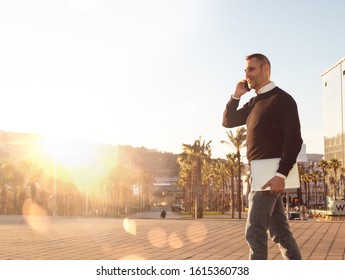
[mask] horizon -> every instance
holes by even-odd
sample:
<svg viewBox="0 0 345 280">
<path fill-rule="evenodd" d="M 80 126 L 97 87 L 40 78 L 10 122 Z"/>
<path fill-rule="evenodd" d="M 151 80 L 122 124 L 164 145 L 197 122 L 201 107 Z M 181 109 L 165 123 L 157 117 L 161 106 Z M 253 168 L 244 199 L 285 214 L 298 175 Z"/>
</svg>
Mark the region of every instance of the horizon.
<svg viewBox="0 0 345 280">
<path fill-rule="evenodd" d="M 64 143 L 68 142 L 67 143 L 71 144 L 80 143 L 95 145 L 102 145 L 114 147 L 130 147 L 136 149 L 145 149 L 149 151 L 153 151 L 161 153 L 167 153 L 175 155 L 177 155 L 183 152 L 182 149 L 180 153 L 176 153 L 169 151 L 163 151 L 158 149 L 145 147 L 146 146 L 133 146 L 129 144 L 115 144 L 99 142 L 94 142 L 91 140 L 85 139 L 79 138 L 81 139 L 75 138 L 71 139 L 65 138 L 59 138 L 55 143 L 55 144 L 59 142 Z M 6 133 L 22 135 L 31 136 L 42 138 L 43 141 L 46 140 L 44 136 L 40 134 L 27 132 L 7 131 L 0 130 L 0 133 Z M 304 153 L 307 155 L 320 155 L 324 156 L 324 154 L 322 153 Z M 210 158 L 215 158 L 212 154 Z M 304 152 L 302 146 L 301 152 Z M 182 144 L 188 144 L 188 143 L 182 143 L 181 145 L 182 147 Z M 48 139 L 50 141 L 54 139 Z M 189 144 L 193 144 L 194 143 L 190 143 Z M 212 151 L 212 146 L 211 149 Z"/>
</svg>

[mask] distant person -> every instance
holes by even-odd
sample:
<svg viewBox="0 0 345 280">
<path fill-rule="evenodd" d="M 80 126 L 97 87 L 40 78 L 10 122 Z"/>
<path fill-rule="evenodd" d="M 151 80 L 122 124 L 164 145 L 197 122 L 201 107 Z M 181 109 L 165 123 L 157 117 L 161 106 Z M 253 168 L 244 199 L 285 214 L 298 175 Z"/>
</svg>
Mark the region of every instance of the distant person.
<svg viewBox="0 0 345 280">
<path fill-rule="evenodd" d="M 305 204 L 302 204 L 300 207 L 300 219 L 303 220 L 307 220 L 307 208 Z"/>
<path fill-rule="evenodd" d="M 165 210 L 163 209 L 161 212 L 160 216 L 161 218 L 165 218 L 167 214 Z"/>
<path fill-rule="evenodd" d="M 300 124 L 296 102 L 290 95 L 274 84 L 270 79 L 271 65 L 267 57 L 261 54 L 253 54 L 246 57 L 245 72 L 245 79 L 238 82 L 234 92 L 226 106 L 223 116 L 223 126 L 229 128 L 246 125 L 247 129 L 247 137 L 246 141 L 248 161 L 272 158 L 281 158 L 276 175 L 262 187 L 262 191 L 251 191 L 248 198 L 249 206 L 245 234 L 250 250 L 250 259 L 257 259 L 266 260 L 268 256 L 268 247 L 267 232 L 269 232 L 271 239 L 278 244 L 284 259 L 297 260 L 301 259 L 300 250 L 290 230 L 283 206 L 282 194 L 285 190 L 285 179 L 295 163 L 303 142 L 301 137 Z M 256 96 L 251 99 L 238 110 L 240 98 L 252 89 L 256 90 Z M 270 186 L 270 191 L 264 189 Z"/>
</svg>

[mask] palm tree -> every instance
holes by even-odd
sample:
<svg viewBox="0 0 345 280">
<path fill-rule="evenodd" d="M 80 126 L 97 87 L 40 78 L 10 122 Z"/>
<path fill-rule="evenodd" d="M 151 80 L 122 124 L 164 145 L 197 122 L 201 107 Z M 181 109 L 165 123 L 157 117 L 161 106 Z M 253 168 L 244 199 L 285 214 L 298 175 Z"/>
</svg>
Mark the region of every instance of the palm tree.
<svg viewBox="0 0 345 280">
<path fill-rule="evenodd" d="M 341 167 L 341 163 L 338 159 L 334 158 L 332 158 L 329 163 L 329 169 L 333 169 L 334 173 L 334 177 L 335 176 L 333 181 L 334 189 L 334 199 L 337 200 L 337 170 Z"/>
<path fill-rule="evenodd" d="M 4 190 L 2 197 L 2 204 L 5 205 L 7 204 L 6 214 L 20 214 L 22 209 L 22 205 L 20 205 L 20 201 L 18 199 L 20 193 L 25 192 L 25 184 L 28 178 L 34 182 L 39 182 L 43 175 L 43 168 L 39 164 L 39 162 L 19 161 L 20 160 L 15 161 L 9 158 L 4 161 L 0 165 L 0 183 L 1 181 L 0 189 Z M 10 189 L 5 196 L 5 189 Z M 8 197 L 11 197 L 10 201 L 6 201 Z M 31 198 L 34 199 L 34 197 Z"/>
<path fill-rule="evenodd" d="M 315 195 L 315 200 L 316 204 L 318 204 L 317 193 L 318 193 L 317 190 L 318 182 L 321 177 L 321 172 L 317 170 L 313 170 L 311 174 L 310 175 L 311 179 L 313 182 L 314 191 Z M 313 192 L 311 191 L 312 194 L 311 195 L 313 198 Z M 313 199 L 312 200 L 313 202 Z"/>
<path fill-rule="evenodd" d="M 186 161 L 187 165 L 191 172 L 191 182 L 193 194 L 194 213 L 191 214 L 195 218 L 202 218 L 203 214 L 203 210 L 202 199 L 203 194 L 202 189 L 203 185 L 202 183 L 203 167 L 207 160 L 211 158 L 211 149 L 210 144 L 212 141 L 206 143 L 200 139 L 194 141 L 193 145 L 185 144 L 182 145 L 183 149 L 183 153 L 178 156 L 178 162 L 182 160 Z"/>
<path fill-rule="evenodd" d="M 229 163 L 230 169 L 230 176 L 231 184 L 230 182 L 231 204 L 231 217 L 234 218 L 235 216 L 235 205 L 234 190 L 235 182 L 234 184 L 235 176 L 235 167 L 238 166 L 236 160 L 237 162 L 237 158 L 235 153 L 231 154 L 227 154 L 226 156 Z"/>
<path fill-rule="evenodd" d="M 8 214 L 8 197 L 7 184 L 10 183 L 10 182 L 13 177 L 14 170 L 13 166 L 13 162 L 9 159 L 0 164 L 0 214 Z"/>
<path fill-rule="evenodd" d="M 128 166 L 124 165 L 118 165 L 113 168 L 110 173 L 108 178 L 110 187 L 109 192 L 110 190 L 110 201 L 111 215 L 118 216 L 122 213 L 128 214 L 132 199 L 132 192 L 131 188 L 134 183 L 136 183 L 136 179 L 132 170 Z"/>
<path fill-rule="evenodd" d="M 138 176 L 139 186 L 139 211 L 143 210 L 148 208 L 149 204 L 149 187 L 153 185 L 154 181 L 154 179 L 152 175 L 146 171 L 141 169 L 140 171 L 139 169 L 137 176 Z"/>
<path fill-rule="evenodd" d="M 326 181 L 327 171 L 329 164 L 326 160 L 322 160 L 319 162 L 319 166 L 322 170 L 322 175 L 321 173 L 323 183 L 324 191 L 324 206 L 325 210 L 327 208 L 327 204 L 326 200 L 327 196 L 327 186 Z"/>
<path fill-rule="evenodd" d="M 344 174 L 345 172 L 345 168 L 342 167 L 341 169 L 340 180 L 340 187 L 342 187 L 342 193 L 344 199 L 345 197 L 345 187 L 344 189 L 345 178 Z"/>
<path fill-rule="evenodd" d="M 193 192 L 192 185 L 192 165 L 190 161 L 189 162 L 189 158 L 188 153 L 184 152 L 180 154 L 179 154 L 177 158 L 177 162 L 179 165 L 178 184 L 182 186 L 183 187 L 184 195 L 184 203 L 186 207 L 186 211 L 191 211 L 192 203 Z"/>
<path fill-rule="evenodd" d="M 230 168 L 230 164 L 228 161 L 221 159 L 217 159 L 213 161 L 213 165 L 212 172 L 210 175 L 212 176 L 212 184 L 215 189 L 218 190 L 218 194 L 219 201 L 217 206 L 221 208 L 222 213 L 225 213 L 227 211 L 229 204 L 229 186 Z"/>
<path fill-rule="evenodd" d="M 222 173 L 221 166 L 221 159 L 210 159 L 210 160 L 205 166 L 204 170 L 206 174 L 204 174 L 204 178 L 203 182 L 206 187 L 205 191 L 204 198 L 206 204 L 212 211 L 217 210 L 215 211 L 219 211 L 222 187 L 222 177 L 224 177 L 224 174 Z"/>
<path fill-rule="evenodd" d="M 310 187 L 309 183 L 311 180 L 312 179 L 309 173 L 304 169 L 303 169 L 300 175 L 300 181 L 304 183 L 305 192 L 306 202 L 307 207 L 309 208 L 310 200 Z"/>
<path fill-rule="evenodd" d="M 241 173 L 241 156 L 240 149 L 244 147 L 246 140 L 246 129 L 245 127 L 241 127 L 236 130 L 236 135 L 233 134 L 232 131 L 227 132 L 228 137 L 230 141 L 230 142 L 225 141 L 221 141 L 221 143 L 225 143 L 231 145 L 235 148 L 236 152 L 237 162 L 238 166 L 238 170 L 237 196 L 237 201 L 238 207 L 239 219 L 241 219 L 242 205 L 242 194 Z"/>
</svg>

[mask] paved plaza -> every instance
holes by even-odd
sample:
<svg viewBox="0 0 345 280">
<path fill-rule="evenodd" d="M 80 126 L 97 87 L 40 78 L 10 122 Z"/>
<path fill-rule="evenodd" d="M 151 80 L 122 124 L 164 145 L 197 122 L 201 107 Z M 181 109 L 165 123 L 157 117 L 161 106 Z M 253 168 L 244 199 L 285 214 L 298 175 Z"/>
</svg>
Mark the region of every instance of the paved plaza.
<svg viewBox="0 0 345 280">
<path fill-rule="evenodd" d="M 0 216 L 0 230 L 1 234 L 0 247 L 0 260 L 117 260 L 121 259 L 166 260 L 248 260 L 248 248 L 244 237 L 245 219 L 239 220 L 234 220 L 217 217 L 192 220 L 183 218 L 169 211 L 166 219 L 159 219 L 159 212 L 147 212 L 131 216 L 127 219 L 113 218 L 85 217 L 18 216 Z M 303 259 L 312 260 L 345 260 L 345 221 L 319 221 L 315 219 L 305 221 L 290 221 L 291 228 L 301 249 Z M 282 259 L 278 247 L 273 242 L 269 241 L 269 259 L 274 260 Z"/>
</svg>

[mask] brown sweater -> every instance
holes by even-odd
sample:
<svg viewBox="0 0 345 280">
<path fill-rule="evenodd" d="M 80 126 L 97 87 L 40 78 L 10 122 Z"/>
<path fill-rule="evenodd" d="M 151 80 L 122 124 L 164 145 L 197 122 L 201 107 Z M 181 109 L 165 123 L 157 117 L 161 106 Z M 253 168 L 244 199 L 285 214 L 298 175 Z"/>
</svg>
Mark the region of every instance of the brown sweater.
<svg viewBox="0 0 345 280">
<path fill-rule="evenodd" d="M 295 162 L 302 145 L 303 141 L 301 137 L 300 124 L 296 102 L 290 95 L 278 87 L 276 87 L 270 91 L 258 95 L 254 97 L 240 109 L 237 109 L 240 101 L 231 98 L 227 105 L 223 115 L 223 126 L 229 128 L 247 124 L 247 157 L 249 161 L 256 159 L 281 158 L 280 164 L 277 172 L 287 176 L 292 167 Z"/>
</svg>

